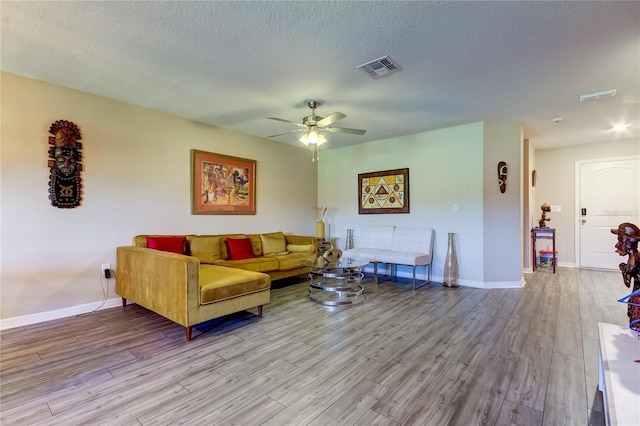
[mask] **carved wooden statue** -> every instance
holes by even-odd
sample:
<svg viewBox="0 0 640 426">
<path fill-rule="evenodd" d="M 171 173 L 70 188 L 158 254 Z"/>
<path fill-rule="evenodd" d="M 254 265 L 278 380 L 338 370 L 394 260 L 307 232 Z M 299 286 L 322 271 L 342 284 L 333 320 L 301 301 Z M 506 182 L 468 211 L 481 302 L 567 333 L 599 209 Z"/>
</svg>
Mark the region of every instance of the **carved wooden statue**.
<svg viewBox="0 0 640 426">
<path fill-rule="evenodd" d="M 640 291 L 640 253 L 638 253 L 638 241 L 640 241 L 640 230 L 636 225 L 626 222 L 620 224 L 617 229 L 611 229 L 611 233 L 618 235 L 618 241 L 615 247 L 618 254 L 622 256 L 629 255 L 627 263 L 620 263 L 619 266 L 625 286 L 629 288 L 633 282 L 633 292 Z M 630 297 L 627 303 L 629 303 L 628 309 L 628 313 L 630 328 L 640 333 L 640 293 Z"/>
<path fill-rule="evenodd" d="M 548 203 L 543 203 L 541 206 L 542 214 L 541 218 L 539 221 L 539 228 L 548 228 L 546 225 L 546 221 L 550 221 L 551 219 L 546 217 L 546 213 L 550 212 L 551 211 L 551 207 Z"/>
<path fill-rule="evenodd" d="M 49 196 L 52 205 L 61 208 L 72 208 L 80 205 L 82 197 L 82 181 L 80 173 L 82 169 L 82 148 L 80 131 L 74 123 L 64 120 L 59 120 L 51 124 L 49 133 L 55 136 L 49 137 L 49 157 L 48 166 L 50 167 Z"/>
</svg>

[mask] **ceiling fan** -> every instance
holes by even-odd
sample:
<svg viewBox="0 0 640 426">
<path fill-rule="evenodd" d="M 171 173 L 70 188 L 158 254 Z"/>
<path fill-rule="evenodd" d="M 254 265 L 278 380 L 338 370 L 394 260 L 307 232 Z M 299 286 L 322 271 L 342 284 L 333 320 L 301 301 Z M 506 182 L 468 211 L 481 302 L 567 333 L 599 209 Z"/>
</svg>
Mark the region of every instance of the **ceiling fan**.
<svg viewBox="0 0 640 426">
<path fill-rule="evenodd" d="M 324 118 L 319 116 L 315 115 L 315 109 L 321 105 L 321 101 L 311 100 L 306 103 L 312 111 L 311 115 L 302 118 L 302 123 L 275 117 L 267 117 L 270 119 L 294 124 L 301 128 L 269 136 L 270 137 L 276 137 L 286 134 L 304 132 L 300 140 L 303 144 L 307 145 L 311 144 L 320 145 L 327 141 L 320 132 L 347 133 L 360 135 L 364 135 L 366 130 L 330 126 L 334 123 L 346 117 L 344 113 L 336 112 Z"/>
</svg>

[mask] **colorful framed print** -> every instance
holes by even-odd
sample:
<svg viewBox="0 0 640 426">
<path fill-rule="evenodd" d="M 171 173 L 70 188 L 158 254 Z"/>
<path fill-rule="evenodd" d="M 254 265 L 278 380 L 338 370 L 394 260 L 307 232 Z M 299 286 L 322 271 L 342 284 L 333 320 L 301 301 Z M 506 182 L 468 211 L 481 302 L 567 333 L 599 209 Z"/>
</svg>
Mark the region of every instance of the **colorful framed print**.
<svg viewBox="0 0 640 426">
<path fill-rule="evenodd" d="M 409 168 L 400 169 L 358 174 L 359 214 L 409 213 Z"/>
<path fill-rule="evenodd" d="M 256 214 L 256 161 L 248 159 L 196 150 L 191 150 L 192 154 L 191 163 L 191 190 L 192 214 Z"/>
</svg>

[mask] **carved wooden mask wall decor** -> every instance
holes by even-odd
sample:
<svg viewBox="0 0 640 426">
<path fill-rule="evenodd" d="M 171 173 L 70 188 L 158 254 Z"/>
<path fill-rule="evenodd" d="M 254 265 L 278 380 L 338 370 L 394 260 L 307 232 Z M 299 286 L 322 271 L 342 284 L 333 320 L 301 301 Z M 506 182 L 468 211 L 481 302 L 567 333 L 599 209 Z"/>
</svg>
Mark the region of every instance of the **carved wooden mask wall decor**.
<svg viewBox="0 0 640 426">
<path fill-rule="evenodd" d="M 82 147 L 80 130 L 74 123 L 64 120 L 59 120 L 51 124 L 49 133 L 54 135 L 49 137 L 49 155 L 48 166 L 50 167 L 49 196 L 52 205 L 59 208 L 72 208 L 77 207 L 81 204 L 82 196 L 82 179 L 80 173 L 82 169 Z"/>
<path fill-rule="evenodd" d="M 507 163 L 503 161 L 499 161 L 497 170 L 498 176 L 498 182 L 499 188 L 501 193 L 505 193 L 506 189 L 507 177 L 508 170 Z"/>
</svg>

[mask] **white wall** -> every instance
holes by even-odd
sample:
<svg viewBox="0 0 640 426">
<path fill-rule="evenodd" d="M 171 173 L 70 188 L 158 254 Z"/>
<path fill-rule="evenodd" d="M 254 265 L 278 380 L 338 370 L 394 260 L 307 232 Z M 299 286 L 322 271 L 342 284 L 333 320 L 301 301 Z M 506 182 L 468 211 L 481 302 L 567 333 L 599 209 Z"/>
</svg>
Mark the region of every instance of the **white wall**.
<svg viewBox="0 0 640 426">
<path fill-rule="evenodd" d="M 425 226 L 435 228 L 435 242 L 433 279 L 441 282 L 447 245 L 447 235 L 450 231 L 456 234 L 460 284 L 481 287 L 490 286 L 485 276 L 485 257 L 483 226 L 485 212 L 491 212 L 491 206 L 484 206 L 484 139 L 485 123 L 471 124 L 326 151 L 322 153 L 318 171 L 318 203 L 330 207 L 330 212 L 326 220 L 330 236 L 338 238 L 338 246 L 343 248 L 347 229 L 355 229 L 356 246 L 358 238 L 358 228 L 365 225 Z M 410 214 L 358 214 L 358 174 L 406 167 L 410 169 Z M 506 237 L 512 242 L 499 250 L 512 250 L 514 240 L 517 253 L 521 254 L 521 238 L 519 234 Z M 513 191 L 519 195 L 519 165 L 513 164 Z M 499 193 L 497 186 L 497 162 L 490 167 L 493 172 L 492 188 Z M 513 221 L 520 223 L 521 214 L 514 209 L 506 211 L 507 215 L 515 215 Z M 489 277 L 499 282 L 510 281 L 503 275 Z M 509 154 L 508 161 L 518 162 L 515 152 Z M 499 229 L 494 236 L 501 240 L 505 231 Z M 459 212 L 453 212 L 453 204 L 459 204 Z M 518 269 L 522 263 L 518 257 L 516 264 Z M 521 152 L 516 137 L 516 151 Z"/>
<path fill-rule="evenodd" d="M 576 265 L 575 236 L 575 221 L 579 219 L 575 207 L 575 169 L 576 161 L 627 156 L 640 154 L 640 140 L 611 141 L 594 144 L 569 146 L 563 148 L 539 150 L 535 151 L 535 168 L 537 172 L 537 184 L 535 188 L 535 199 L 532 210 L 537 213 L 533 221 L 536 226 L 541 214 L 540 205 L 546 202 L 553 206 L 561 206 L 562 211 L 549 213 L 551 221 L 547 222 L 548 226 L 556 229 L 556 245 L 558 252 L 558 262 L 560 266 L 572 267 Z M 622 198 L 626 189 L 622 184 L 618 187 L 611 188 L 612 191 L 619 191 Z"/>
<path fill-rule="evenodd" d="M 5 319 L 62 309 L 100 301 L 103 297 L 100 281 L 100 264 L 110 263 L 115 270 L 115 250 L 117 246 L 130 244 L 133 235 L 149 233 L 166 234 L 282 231 L 310 235 L 315 233 L 315 214 L 313 208 L 317 199 L 317 167 L 311 162 L 308 150 L 242 134 L 6 73 L 1 73 L 1 195 L 1 318 Z M 191 148 L 257 160 L 257 215 L 190 215 L 190 152 Z M 51 206 L 48 197 L 48 133 L 51 123 L 60 119 L 72 121 L 81 128 L 83 147 L 83 173 L 84 193 L 82 206 L 72 209 L 59 209 Z M 108 297 L 115 297 L 113 279 Z"/>
</svg>

